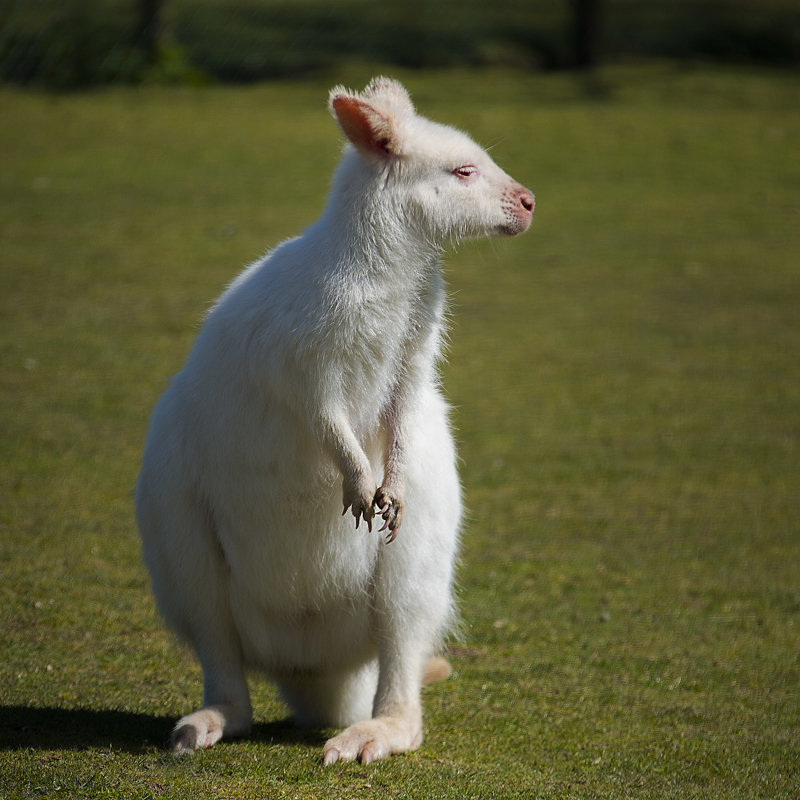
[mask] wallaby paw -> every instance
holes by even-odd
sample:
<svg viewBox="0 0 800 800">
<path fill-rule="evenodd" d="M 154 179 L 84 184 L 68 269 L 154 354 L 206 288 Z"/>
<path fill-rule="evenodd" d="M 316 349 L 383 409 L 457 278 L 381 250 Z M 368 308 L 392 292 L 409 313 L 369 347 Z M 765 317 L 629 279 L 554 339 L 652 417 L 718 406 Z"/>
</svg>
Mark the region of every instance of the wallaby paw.
<svg viewBox="0 0 800 800">
<path fill-rule="evenodd" d="M 407 752 L 417 749 L 422 741 L 422 733 L 421 722 L 412 724 L 401 718 L 379 717 L 352 725 L 336 736 L 326 742 L 323 751 L 323 763 L 327 766 L 340 761 L 344 762 L 353 761 L 357 759 L 366 764 L 385 759 L 394 754 Z"/>
<path fill-rule="evenodd" d="M 386 544 L 390 543 L 394 541 L 398 531 L 402 522 L 403 506 L 402 500 L 395 494 L 385 487 L 380 487 L 375 494 L 374 503 L 378 507 L 378 512 L 385 522 L 379 530 L 381 532 L 388 530 L 386 537 Z"/>
<path fill-rule="evenodd" d="M 372 524 L 375 514 L 374 499 L 375 495 L 374 482 L 371 487 L 365 482 L 358 484 L 351 484 L 346 481 L 343 485 L 343 517 L 350 508 L 355 520 L 355 527 L 359 527 L 362 517 L 367 524 L 368 530 L 372 532 Z"/>
</svg>

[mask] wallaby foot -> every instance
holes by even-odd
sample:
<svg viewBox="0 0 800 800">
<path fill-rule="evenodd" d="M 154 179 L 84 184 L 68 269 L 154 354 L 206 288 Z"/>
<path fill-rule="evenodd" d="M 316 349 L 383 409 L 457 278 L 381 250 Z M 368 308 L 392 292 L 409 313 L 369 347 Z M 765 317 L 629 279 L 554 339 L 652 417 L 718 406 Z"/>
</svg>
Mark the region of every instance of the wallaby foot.
<svg viewBox="0 0 800 800">
<path fill-rule="evenodd" d="M 196 750 L 210 747 L 223 737 L 240 736 L 249 732 L 251 725 L 249 710 L 245 716 L 230 705 L 217 705 L 205 707 L 180 719 L 174 729 L 170 740 L 172 751 L 176 754 L 191 754 Z"/>
<path fill-rule="evenodd" d="M 412 719 L 390 716 L 378 717 L 354 724 L 326 742 L 323 752 L 323 762 L 326 766 L 341 761 L 353 761 L 358 759 L 365 764 L 388 758 L 390 755 L 412 751 L 418 748 L 422 741 L 422 720 L 418 714 Z"/>
<path fill-rule="evenodd" d="M 328 765 L 341 761 L 352 761 L 358 759 L 365 764 L 385 759 L 391 755 L 412 751 L 419 747 L 423 738 L 421 711 L 417 710 L 381 715 L 352 725 L 326 742 L 323 752 L 323 763 Z M 443 680 L 451 674 L 450 664 L 443 657 L 435 656 L 428 659 L 423 672 L 422 686 Z"/>
</svg>

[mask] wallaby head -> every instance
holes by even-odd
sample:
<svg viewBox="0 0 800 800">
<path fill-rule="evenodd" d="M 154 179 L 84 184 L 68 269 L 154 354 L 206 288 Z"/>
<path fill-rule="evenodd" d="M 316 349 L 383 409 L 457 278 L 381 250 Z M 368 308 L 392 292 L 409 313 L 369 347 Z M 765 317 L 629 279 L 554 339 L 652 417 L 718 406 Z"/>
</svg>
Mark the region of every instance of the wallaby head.
<svg viewBox="0 0 800 800">
<path fill-rule="evenodd" d="M 353 92 L 337 86 L 330 93 L 330 109 L 352 146 L 345 155 L 334 186 L 351 198 L 358 196 L 368 198 L 369 214 L 376 225 L 391 229 L 404 228 L 406 233 L 438 247 L 449 241 L 465 238 L 518 234 L 528 229 L 534 208 L 534 195 L 498 167 L 484 150 L 465 134 L 451 127 L 433 122 L 417 114 L 405 87 L 393 80 L 377 77 L 361 92 Z"/>
</svg>

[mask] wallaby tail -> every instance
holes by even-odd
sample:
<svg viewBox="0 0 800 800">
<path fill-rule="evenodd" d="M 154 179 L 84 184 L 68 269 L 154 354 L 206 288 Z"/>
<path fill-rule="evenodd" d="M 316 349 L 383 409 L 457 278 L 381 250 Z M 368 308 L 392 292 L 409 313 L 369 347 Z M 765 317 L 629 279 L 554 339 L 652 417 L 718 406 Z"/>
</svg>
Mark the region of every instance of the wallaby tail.
<svg viewBox="0 0 800 800">
<path fill-rule="evenodd" d="M 444 658 L 440 656 L 433 656 L 427 661 L 423 674 L 422 685 L 426 686 L 444 680 L 451 675 L 452 670 L 448 661 Z"/>
</svg>

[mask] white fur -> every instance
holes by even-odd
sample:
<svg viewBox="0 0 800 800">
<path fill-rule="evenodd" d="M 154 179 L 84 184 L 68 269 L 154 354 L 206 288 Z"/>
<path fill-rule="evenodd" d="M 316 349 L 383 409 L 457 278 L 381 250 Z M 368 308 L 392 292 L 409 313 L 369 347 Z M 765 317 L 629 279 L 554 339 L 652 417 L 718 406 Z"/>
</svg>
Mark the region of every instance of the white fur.
<svg viewBox="0 0 800 800">
<path fill-rule="evenodd" d="M 283 243 L 236 278 L 210 312 L 182 371 L 175 377 L 154 412 L 136 495 L 137 518 L 157 603 L 167 622 L 194 647 L 205 673 L 204 707 L 178 721 L 172 740 L 176 751 L 209 746 L 223 736 L 247 733 L 252 715 L 244 669 L 255 667 L 274 679 L 300 723 L 348 727 L 325 745 L 324 763 L 358 758 L 366 762 L 417 747 L 422 739 L 420 692 L 423 673 L 453 619 L 452 582 L 462 504 L 446 405 L 438 389 L 436 366 L 443 333 L 445 297 L 438 261 L 443 244 L 463 237 L 519 233 L 530 224 L 534 198 L 463 133 L 418 117 L 403 86 L 380 78 L 359 94 L 336 88 L 331 92 L 331 110 L 349 139 L 322 217 L 299 237 Z M 384 535 L 371 530 L 374 517 L 384 524 Z"/>
</svg>

